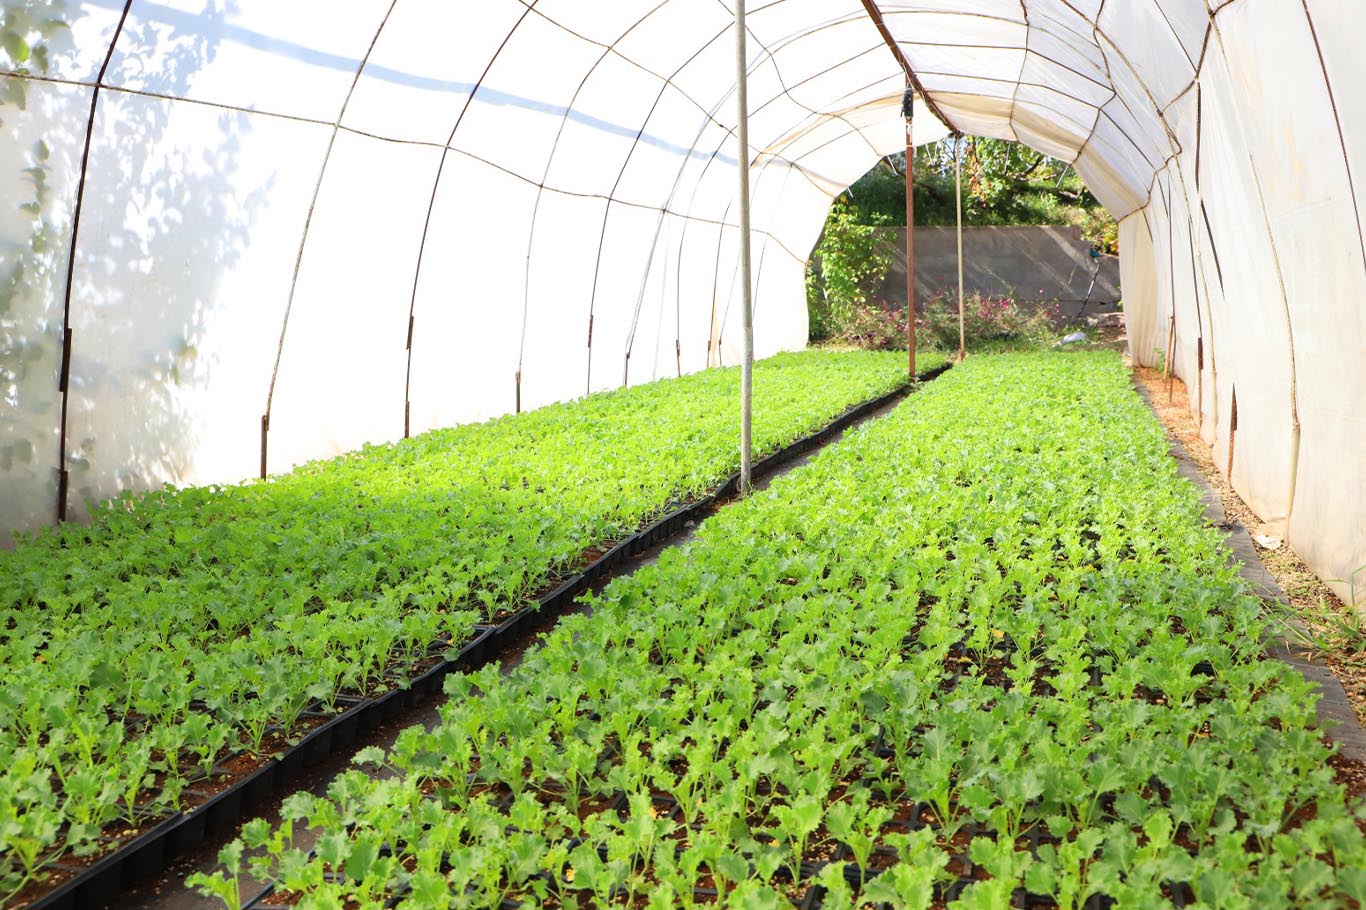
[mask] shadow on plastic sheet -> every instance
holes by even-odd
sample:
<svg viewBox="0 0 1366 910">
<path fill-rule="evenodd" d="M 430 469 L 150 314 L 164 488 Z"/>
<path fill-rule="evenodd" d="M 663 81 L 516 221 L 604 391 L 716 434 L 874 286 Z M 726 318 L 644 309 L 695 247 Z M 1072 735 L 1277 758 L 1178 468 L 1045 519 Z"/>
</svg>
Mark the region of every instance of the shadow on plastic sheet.
<svg viewBox="0 0 1366 910">
<path fill-rule="evenodd" d="M 251 130 L 249 114 L 226 110 L 214 112 L 212 133 L 170 130 L 179 103 L 104 89 L 99 93 L 87 162 L 83 162 L 92 90 L 0 75 L 0 140 L 24 136 L 22 149 L 0 160 L 0 167 L 18 169 L 27 197 L 17 204 L 31 221 L 27 237 L 3 236 L 5 266 L 0 268 L 0 397 L 6 413 L 0 431 L 1 528 L 29 529 L 50 523 L 55 516 L 61 397 L 57 387 L 63 353 L 63 317 L 72 231 L 78 231 L 70 291 L 71 342 L 67 458 L 70 516 L 84 517 L 87 501 L 176 481 L 189 472 L 201 415 L 190 411 L 191 391 L 206 386 L 215 365 L 201 356 L 206 328 L 218 303 L 219 282 L 249 244 L 253 222 L 271 186 L 242 187 L 238 180 L 242 137 Z M 157 93 L 184 95 L 193 77 L 216 52 L 218 39 L 190 33 L 152 34 L 153 23 L 129 17 L 119 45 L 158 46 L 156 57 L 137 61 L 139 82 Z M 53 72 L 76 53 L 68 29 L 54 27 L 48 52 Z M 90 10 L 67 0 L 52 0 L 45 13 L 70 25 Z M 74 225 L 78 187 L 82 184 L 79 227 Z M 132 65 L 116 51 L 112 60 L 126 68 Z"/>
</svg>

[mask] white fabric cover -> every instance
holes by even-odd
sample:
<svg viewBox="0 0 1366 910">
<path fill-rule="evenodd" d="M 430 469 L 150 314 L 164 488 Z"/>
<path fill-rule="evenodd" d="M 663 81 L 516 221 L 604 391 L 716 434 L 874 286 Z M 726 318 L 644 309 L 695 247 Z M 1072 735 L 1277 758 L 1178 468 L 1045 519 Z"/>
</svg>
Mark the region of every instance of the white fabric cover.
<svg viewBox="0 0 1366 910">
<path fill-rule="evenodd" d="M 33 74 L 0 50 L 0 200 L 0 299 L 0 530 L 31 528 L 52 519 L 57 492 L 62 329 L 72 329 L 66 465 L 73 507 L 129 488 L 239 480 L 258 472 L 262 415 L 269 413 L 269 470 L 419 431 L 631 383 L 739 360 L 732 8 L 709 0 L 485 0 L 475 8 L 442 0 L 234 0 L 0 0 L 0 10 L 48 13 L 71 27 L 48 32 L 49 69 Z M 954 129 L 1017 140 L 1069 161 L 1119 219 L 1132 355 L 1152 365 L 1174 330 L 1174 371 L 1188 382 L 1207 442 L 1226 454 L 1237 395 L 1232 483 L 1266 520 L 1285 523 L 1291 544 L 1349 597 L 1351 572 L 1366 563 L 1366 265 L 1357 187 L 1366 181 L 1366 63 L 1357 45 L 1363 14 L 1355 0 L 880 0 L 885 24 Z M 804 264 L 832 196 L 905 141 L 898 110 L 905 77 L 858 0 L 773 0 L 750 9 L 750 83 L 758 354 L 805 344 Z M 946 129 L 921 109 L 915 138 L 931 142 Z"/>
</svg>

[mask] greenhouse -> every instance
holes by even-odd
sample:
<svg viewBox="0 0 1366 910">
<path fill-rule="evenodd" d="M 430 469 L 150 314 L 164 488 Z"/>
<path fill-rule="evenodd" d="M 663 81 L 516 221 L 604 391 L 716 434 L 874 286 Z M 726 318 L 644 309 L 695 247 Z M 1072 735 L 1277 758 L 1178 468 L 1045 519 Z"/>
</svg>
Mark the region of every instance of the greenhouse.
<svg viewBox="0 0 1366 910">
<path fill-rule="evenodd" d="M 0 910 L 507 908 L 1366 908 L 1366 235 L 1356 183 L 1366 180 L 1365 10 L 1349 0 L 561 0 L 0 0 L 0 654 Z M 1075 321 L 1020 302 L 1031 337 L 973 336 L 996 302 L 965 303 L 963 213 L 986 190 L 978 143 L 999 139 L 1057 167 L 1117 236 L 1122 336 L 1082 323 L 1101 262 Z M 875 327 L 815 345 L 815 268 L 852 186 L 877 166 L 904 196 L 901 299 L 859 301 Z M 916 180 L 953 186 L 957 268 L 935 317 L 917 263 Z"/>
</svg>

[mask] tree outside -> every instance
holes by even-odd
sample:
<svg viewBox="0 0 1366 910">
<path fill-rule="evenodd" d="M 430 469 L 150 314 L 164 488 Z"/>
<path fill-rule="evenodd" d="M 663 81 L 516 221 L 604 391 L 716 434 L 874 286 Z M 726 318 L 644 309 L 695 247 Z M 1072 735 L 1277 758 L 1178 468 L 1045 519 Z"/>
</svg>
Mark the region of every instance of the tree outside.
<svg viewBox="0 0 1366 910">
<path fill-rule="evenodd" d="M 978 137 L 949 138 L 916 149 L 914 200 L 917 226 L 953 226 L 956 222 L 954 163 L 956 142 L 962 163 L 963 222 L 966 227 L 1001 225 L 1056 225 L 1078 227 L 1083 238 L 1103 253 L 1117 253 L 1117 224 L 1068 163 L 1044 155 L 1016 142 Z M 828 341 L 878 347 L 894 344 L 901 336 L 905 313 L 870 299 L 870 289 L 880 286 L 892 261 L 892 236 L 884 228 L 905 226 L 905 154 L 886 157 L 835 200 L 807 271 L 807 293 L 812 341 Z"/>
</svg>

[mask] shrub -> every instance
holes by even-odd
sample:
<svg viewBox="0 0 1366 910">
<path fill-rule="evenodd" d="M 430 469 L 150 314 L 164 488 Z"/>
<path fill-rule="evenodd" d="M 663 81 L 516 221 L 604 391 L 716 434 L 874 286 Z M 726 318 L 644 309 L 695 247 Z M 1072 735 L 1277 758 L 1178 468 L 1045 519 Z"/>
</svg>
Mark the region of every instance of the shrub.
<svg viewBox="0 0 1366 910">
<path fill-rule="evenodd" d="M 883 350 L 906 349 L 906 337 L 905 308 L 889 308 L 878 302 L 856 305 L 851 310 L 834 340 L 840 343 L 867 350 Z"/>
<path fill-rule="evenodd" d="M 964 299 L 964 332 L 966 347 L 970 349 L 1001 342 L 1015 342 L 1030 345 L 1050 344 L 1056 334 L 1052 322 L 1058 314 L 1058 306 L 1031 308 L 1022 307 L 1013 297 L 1004 296 L 996 297 L 972 293 Z M 926 335 L 925 341 L 942 350 L 957 351 L 959 344 L 959 316 L 956 296 L 940 293 L 933 296 L 920 309 L 917 329 Z"/>
<path fill-rule="evenodd" d="M 822 236 L 813 254 L 807 273 L 806 284 L 811 340 L 838 338 L 861 316 L 860 310 L 868 304 L 869 289 L 879 286 L 889 270 L 892 258 L 890 237 L 880 225 L 857 224 L 849 205 L 838 199 L 831 208 Z"/>
<path fill-rule="evenodd" d="M 1041 347 L 1052 343 L 1058 334 L 1054 327 L 1060 312 L 1059 305 L 1027 307 L 1008 296 L 994 297 L 973 293 L 964 300 L 964 332 L 967 349 L 1030 347 Z M 869 350 L 904 350 L 906 346 L 905 308 L 874 300 L 848 306 L 840 323 L 824 339 L 834 343 Z M 930 348 L 947 352 L 957 351 L 959 343 L 959 325 L 956 295 L 939 292 L 919 307 L 917 322 L 918 348 Z"/>
</svg>

